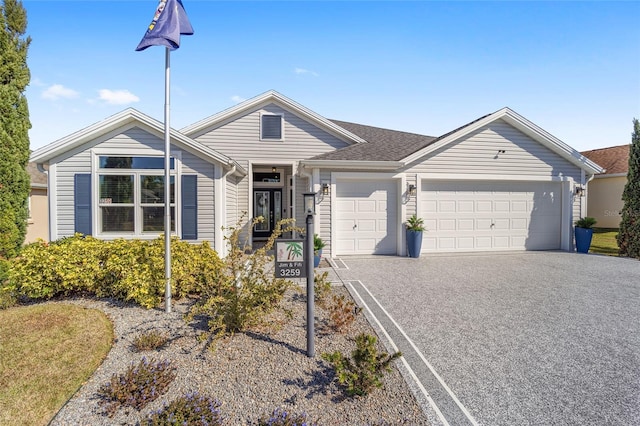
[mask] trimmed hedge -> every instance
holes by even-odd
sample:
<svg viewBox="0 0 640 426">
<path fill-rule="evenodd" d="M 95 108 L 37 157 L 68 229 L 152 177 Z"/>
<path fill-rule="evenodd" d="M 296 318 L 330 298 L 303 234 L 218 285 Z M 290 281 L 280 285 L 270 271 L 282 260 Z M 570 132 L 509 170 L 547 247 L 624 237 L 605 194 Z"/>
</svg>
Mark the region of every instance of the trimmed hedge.
<svg viewBox="0 0 640 426">
<path fill-rule="evenodd" d="M 24 247 L 19 256 L 13 259 L 7 285 L 16 295 L 36 299 L 48 299 L 53 297 L 87 293 L 101 297 L 114 297 L 121 300 L 133 301 L 148 309 L 160 304 L 164 295 L 164 237 L 149 241 L 120 239 L 112 241 L 105 241 L 79 235 L 49 243 L 39 241 Z M 203 281 L 223 268 L 223 264 L 216 252 L 205 242 L 197 246 L 174 238 L 171 242 L 172 262 L 172 293 L 177 299 L 196 291 Z"/>
</svg>

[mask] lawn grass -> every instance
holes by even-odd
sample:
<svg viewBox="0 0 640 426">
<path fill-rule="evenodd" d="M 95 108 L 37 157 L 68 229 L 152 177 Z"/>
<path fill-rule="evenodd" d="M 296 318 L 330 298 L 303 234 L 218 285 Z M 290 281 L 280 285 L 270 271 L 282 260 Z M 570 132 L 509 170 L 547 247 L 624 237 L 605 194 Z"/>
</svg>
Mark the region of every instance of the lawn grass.
<svg viewBox="0 0 640 426">
<path fill-rule="evenodd" d="M 69 304 L 51 303 L 30 306 L 14 307 L 0 311 L 0 425 L 46 425 L 62 406 L 90 376 L 105 358 L 113 343 L 113 330 L 111 322 L 102 312 Z"/>
<path fill-rule="evenodd" d="M 618 256 L 618 247 L 616 239 L 616 235 L 618 234 L 618 229 L 614 228 L 594 228 L 593 239 L 590 248 L 591 253 L 613 256 Z"/>
</svg>

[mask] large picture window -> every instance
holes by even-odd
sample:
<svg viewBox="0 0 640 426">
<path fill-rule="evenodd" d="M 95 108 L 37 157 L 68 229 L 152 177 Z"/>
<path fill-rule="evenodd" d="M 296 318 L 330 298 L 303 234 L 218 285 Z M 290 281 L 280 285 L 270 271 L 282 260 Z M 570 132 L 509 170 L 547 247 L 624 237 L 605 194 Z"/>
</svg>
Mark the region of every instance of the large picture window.
<svg viewBox="0 0 640 426">
<path fill-rule="evenodd" d="M 99 175 L 99 194 L 98 201 L 99 227 L 101 233 L 126 234 L 140 235 L 145 234 L 157 234 L 164 231 L 164 199 L 165 177 L 162 171 L 164 159 L 152 157 L 100 157 L 99 159 L 100 170 Z M 176 176 L 172 174 L 170 181 L 171 231 L 176 232 Z M 172 158 L 171 170 L 174 166 Z"/>
</svg>

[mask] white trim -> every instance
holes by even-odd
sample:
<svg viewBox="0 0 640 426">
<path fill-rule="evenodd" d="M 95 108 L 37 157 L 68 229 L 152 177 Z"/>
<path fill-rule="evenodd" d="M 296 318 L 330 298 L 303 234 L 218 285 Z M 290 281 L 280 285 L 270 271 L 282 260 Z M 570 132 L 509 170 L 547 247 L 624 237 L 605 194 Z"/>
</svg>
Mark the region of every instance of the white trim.
<svg viewBox="0 0 640 426">
<path fill-rule="evenodd" d="M 270 90 L 218 113 L 203 119 L 195 123 L 180 129 L 180 132 L 190 137 L 199 137 L 205 131 L 262 106 L 271 103 L 275 103 L 292 113 L 314 123 L 325 130 L 339 138 L 348 142 L 355 143 L 366 143 L 366 141 L 352 133 L 296 102 L 273 90 Z"/>
<path fill-rule="evenodd" d="M 57 212 L 57 188 L 55 184 L 56 178 L 57 164 L 54 163 L 49 165 L 48 182 L 48 188 L 47 192 L 48 196 L 49 212 L 49 240 L 54 241 L 58 239 Z"/>
<path fill-rule="evenodd" d="M 574 193 L 573 188 L 574 186 L 572 181 L 566 181 L 561 183 L 561 216 L 562 214 L 561 223 L 561 239 L 560 246 L 561 250 L 570 251 L 571 249 L 571 231 L 573 219 L 573 195 Z"/>
<path fill-rule="evenodd" d="M 417 179 L 422 180 L 454 180 L 477 181 L 546 181 L 555 181 L 559 182 L 568 181 L 574 182 L 573 178 L 569 176 L 548 176 L 526 175 L 494 175 L 472 174 L 427 173 L 426 173 L 417 173 Z M 420 192 L 420 188 L 418 184 L 418 192 Z"/>
<path fill-rule="evenodd" d="M 214 165 L 214 192 L 213 196 L 214 200 L 214 216 L 213 220 L 214 224 L 214 248 L 222 257 L 226 257 L 226 251 L 223 227 L 226 227 L 226 174 L 222 173 L 221 168 Z"/>
<path fill-rule="evenodd" d="M 272 141 L 277 142 L 281 141 L 281 142 L 285 141 L 285 120 L 284 113 L 276 113 L 260 112 L 259 117 L 259 141 Z M 280 117 L 280 138 L 265 138 L 263 135 L 263 124 L 262 120 L 264 116 L 276 116 Z"/>
</svg>

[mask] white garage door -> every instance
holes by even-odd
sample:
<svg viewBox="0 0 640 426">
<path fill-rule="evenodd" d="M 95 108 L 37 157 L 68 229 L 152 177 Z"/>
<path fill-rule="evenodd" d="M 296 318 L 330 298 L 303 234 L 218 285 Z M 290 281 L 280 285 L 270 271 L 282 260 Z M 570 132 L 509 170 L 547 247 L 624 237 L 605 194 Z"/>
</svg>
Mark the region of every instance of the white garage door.
<svg viewBox="0 0 640 426">
<path fill-rule="evenodd" d="M 393 181 L 359 181 L 348 180 L 336 182 L 335 232 L 336 255 L 360 254 L 395 254 L 397 239 L 397 184 Z"/>
<path fill-rule="evenodd" d="M 420 202 L 420 215 L 425 218 L 425 222 L 428 232 L 424 233 L 422 250 L 443 252 L 454 251 L 529 250 L 560 249 L 561 227 L 561 184 L 552 182 L 461 182 L 423 181 Z"/>
</svg>

